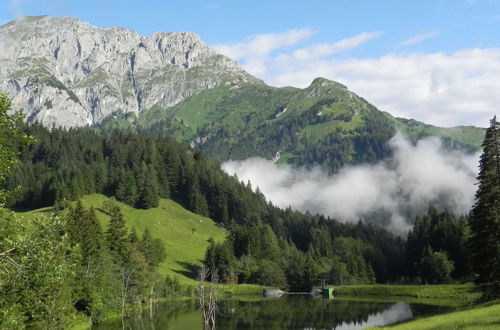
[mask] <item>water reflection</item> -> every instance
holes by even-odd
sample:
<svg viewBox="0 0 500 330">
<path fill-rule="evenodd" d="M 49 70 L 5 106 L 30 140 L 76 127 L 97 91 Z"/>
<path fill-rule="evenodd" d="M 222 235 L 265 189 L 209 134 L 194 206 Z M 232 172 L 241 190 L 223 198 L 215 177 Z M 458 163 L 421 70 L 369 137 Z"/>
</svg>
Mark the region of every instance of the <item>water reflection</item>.
<svg viewBox="0 0 500 330">
<path fill-rule="evenodd" d="M 216 328 L 220 330 L 247 329 L 330 329 L 358 329 L 371 326 L 381 326 L 400 322 L 417 316 L 445 311 L 447 308 L 416 304 L 409 304 L 405 302 L 396 302 L 362 301 L 342 299 L 325 300 L 313 298 L 309 296 L 284 296 L 280 298 L 240 300 L 234 299 L 219 301 L 216 317 Z M 202 314 L 197 303 L 193 302 L 167 303 L 158 305 L 154 318 L 150 319 L 147 315 L 128 321 L 126 325 L 126 329 L 161 329 L 190 330 L 203 329 L 203 323 Z M 103 324 L 96 329 L 121 329 L 121 322 Z"/>
<path fill-rule="evenodd" d="M 398 302 L 391 306 L 385 311 L 374 314 L 369 315 L 366 322 L 358 323 L 345 322 L 339 325 L 334 327 L 335 330 L 347 330 L 360 329 L 368 327 L 379 326 L 383 326 L 400 322 L 413 318 L 413 313 L 409 303 L 402 302 Z"/>
</svg>

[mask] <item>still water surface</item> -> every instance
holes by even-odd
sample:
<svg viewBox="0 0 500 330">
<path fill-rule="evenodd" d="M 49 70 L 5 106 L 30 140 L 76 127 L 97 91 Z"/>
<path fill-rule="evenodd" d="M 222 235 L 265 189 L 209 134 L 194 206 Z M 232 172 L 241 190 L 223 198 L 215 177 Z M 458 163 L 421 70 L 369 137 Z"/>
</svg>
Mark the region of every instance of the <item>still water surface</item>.
<svg viewBox="0 0 500 330">
<path fill-rule="evenodd" d="M 448 308 L 435 306 L 402 302 L 388 302 L 351 300 L 347 298 L 326 300 L 306 295 L 302 296 L 285 296 L 280 298 L 260 299 L 246 301 L 234 299 L 219 301 L 216 323 L 216 329 L 224 330 L 235 329 L 309 329 L 313 330 L 326 329 L 344 330 L 349 329 L 359 329 L 372 326 L 380 326 L 392 324 L 408 320 L 416 316 L 444 312 Z M 127 321 L 126 329 L 158 329 L 191 330 L 202 329 L 202 317 L 198 305 L 194 302 L 183 302 L 181 303 L 165 303 L 157 305 L 154 317 L 150 318 L 146 315 Z M 98 329 L 122 329 L 121 322 L 102 324 Z"/>
</svg>

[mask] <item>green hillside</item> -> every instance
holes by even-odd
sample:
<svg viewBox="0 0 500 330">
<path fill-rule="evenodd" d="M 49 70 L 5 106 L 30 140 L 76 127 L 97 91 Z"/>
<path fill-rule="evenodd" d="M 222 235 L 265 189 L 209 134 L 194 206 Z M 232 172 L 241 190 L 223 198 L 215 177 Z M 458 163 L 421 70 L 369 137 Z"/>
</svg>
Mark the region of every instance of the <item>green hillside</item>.
<svg viewBox="0 0 500 330">
<path fill-rule="evenodd" d="M 212 237 L 217 241 L 222 241 L 225 236 L 225 231 L 208 218 L 200 216 L 185 209 L 174 201 L 167 199 L 160 199 L 159 207 L 146 210 L 135 209 L 123 203 L 116 201 L 123 213 L 129 228 L 135 227 L 141 234 L 145 227 L 149 228 L 154 238 L 159 238 L 163 240 L 167 253 L 166 261 L 160 265 L 159 272 L 163 275 L 176 275 L 183 284 L 189 284 L 194 282 L 192 279 L 194 266 L 200 266 L 208 244 L 207 240 Z M 85 195 L 81 200 L 85 207 L 94 207 L 104 231 L 110 218 L 102 209 L 102 203 L 109 198 L 100 194 Z M 28 220 L 38 214 L 50 212 L 52 208 L 44 208 L 18 213 Z"/>
<path fill-rule="evenodd" d="M 138 129 L 175 136 L 179 140 L 190 143 L 208 155 L 219 160 L 242 159 L 257 156 L 297 165 L 319 164 L 333 171 L 345 164 L 377 161 L 391 154 L 386 142 L 399 130 L 415 141 L 426 136 L 436 136 L 444 138 L 446 146 L 474 151 L 479 148 L 484 136 L 484 129 L 473 127 L 440 128 L 417 121 L 394 117 L 377 109 L 367 101 L 348 90 L 346 86 L 321 78 L 316 78 L 309 87 L 302 89 L 288 87 L 276 88 L 260 83 L 218 86 L 201 92 L 168 109 L 155 106 L 141 113 L 138 118 L 134 115 L 116 115 L 107 119 L 101 124 L 100 129 L 106 131 L 116 128 L 132 130 Z"/>
</svg>

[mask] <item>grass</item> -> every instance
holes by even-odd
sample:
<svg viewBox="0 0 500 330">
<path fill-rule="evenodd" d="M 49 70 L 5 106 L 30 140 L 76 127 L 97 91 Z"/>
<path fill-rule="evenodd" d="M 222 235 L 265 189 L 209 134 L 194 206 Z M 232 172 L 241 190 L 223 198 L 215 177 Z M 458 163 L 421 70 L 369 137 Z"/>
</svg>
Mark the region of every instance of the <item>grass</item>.
<svg viewBox="0 0 500 330">
<path fill-rule="evenodd" d="M 335 292 L 342 300 L 342 296 L 346 296 L 352 299 L 351 296 L 359 296 L 359 299 L 391 299 L 391 297 L 409 302 L 433 305 L 438 305 L 455 307 L 463 310 L 427 317 L 415 318 L 410 321 L 384 328 L 397 329 L 409 329 L 413 330 L 424 329 L 500 329 L 500 300 L 492 302 L 475 305 L 473 302 L 480 298 L 481 294 L 471 283 L 466 284 L 438 285 L 356 285 L 335 287 Z M 371 329 L 380 329 L 380 327 L 370 328 Z"/>
<path fill-rule="evenodd" d="M 310 138 L 310 142 L 316 143 L 320 142 L 322 138 L 331 133 L 335 132 L 337 128 L 341 128 L 345 131 L 353 131 L 365 123 L 359 114 L 355 114 L 350 121 L 334 120 L 330 120 L 323 122 L 319 123 L 311 124 L 305 127 L 301 132 L 300 137 L 308 136 Z"/>
<path fill-rule="evenodd" d="M 384 296 L 401 297 L 420 298 L 443 299 L 452 299 L 461 301 L 465 303 L 471 303 L 476 300 L 482 295 L 477 290 L 472 283 L 467 284 L 435 285 L 352 285 L 335 287 L 335 294 L 342 296 Z"/>
<path fill-rule="evenodd" d="M 436 315 L 434 316 L 414 319 L 408 322 L 384 328 L 395 329 L 409 329 L 413 330 L 424 329 L 500 329 L 500 300 L 491 302 L 482 304 L 460 311 Z M 381 329 L 379 327 L 370 329 Z"/>
<path fill-rule="evenodd" d="M 223 241 L 227 232 L 210 219 L 193 213 L 185 209 L 174 201 L 166 199 L 161 199 L 158 208 L 143 210 L 135 209 L 125 204 L 117 202 L 122 211 L 129 228 L 135 227 L 140 235 L 147 226 L 154 237 L 162 239 L 165 245 L 167 256 L 166 261 L 159 266 L 160 275 L 176 276 L 182 285 L 194 285 L 197 268 L 201 265 L 210 237 L 217 241 Z M 82 202 L 85 207 L 94 206 L 104 231 L 109 220 L 109 216 L 101 210 L 103 202 L 109 198 L 99 193 L 82 197 Z M 28 221 L 35 216 L 51 212 L 51 208 L 44 208 L 26 212 L 17 213 Z"/>
<path fill-rule="evenodd" d="M 227 285 L 220 285 L 218 292 L 220 295 L 227 296 L 263 296 L 263 289 L 267 288 L 259 285 L 249 284 Z"/>
</svg>

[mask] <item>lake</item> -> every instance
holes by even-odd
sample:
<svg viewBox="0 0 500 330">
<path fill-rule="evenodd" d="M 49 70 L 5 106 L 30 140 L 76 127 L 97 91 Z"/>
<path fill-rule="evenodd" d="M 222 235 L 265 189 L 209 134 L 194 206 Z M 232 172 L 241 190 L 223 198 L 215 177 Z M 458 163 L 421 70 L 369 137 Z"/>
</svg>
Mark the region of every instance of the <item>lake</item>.
<svg viewBox="0 0 500 330">
<path fill-rule="evenodd" d="M 331 329 L 342 330 L 387 325 L 405 321 L 417 316 L 441 313 L 450 309 L 445 307 L 399 301 L 391 302 L 384 302 L 342 297 L 328 300 L 307 295 L 291 295 L 277 298 L 243 300 L 239 299 L 227 299 L 219 302 L 216 320 L 216 329 L 226 330 L 235 329 Z M 157 305 L 153 319 L 146 315 L 138 316 L 132 320 L 127 320 L 126 329 L 161 329 L 190 330 L 203 329 L 201 312 L 195 301 L 163 303 Z M 94 329 L 122 329 L 121 320 L 100 325 Z"/>
</svg>

